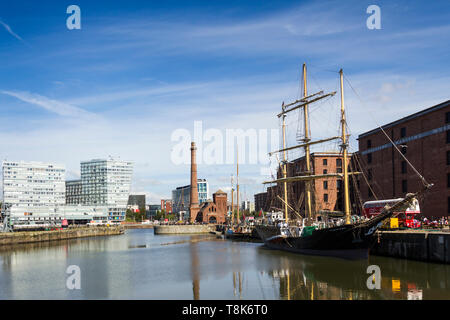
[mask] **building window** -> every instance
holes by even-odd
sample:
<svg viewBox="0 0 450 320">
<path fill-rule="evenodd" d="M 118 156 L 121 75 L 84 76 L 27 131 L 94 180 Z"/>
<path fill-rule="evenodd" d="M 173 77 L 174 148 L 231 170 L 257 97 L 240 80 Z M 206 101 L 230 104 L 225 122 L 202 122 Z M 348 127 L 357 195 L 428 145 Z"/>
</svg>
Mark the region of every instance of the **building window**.
<svg viewBox="0 0 450 320">
<path fill-rule="evenodd" d="M 406 161 L 402 161 L 401 164 L 401 173 L 403 174 L 407 173 L 407 165 Z"/>
<path fill-rule="evenodd" d="M 369 181 L 372 180 L 372 169 L 368 169 L 368 179 Z"/>
<path fill-rule="evenodd" d="M 407 180 L 402 180 L 402 193 L 407 193 Z"/>
<path fill-rule="evenodd" d="M 447 151 L 446 155 L 447 153 L 447 165 L 450 165 L 450 151 Z"/>
<path fill-rule="evenodd" d="M 446 124 L 450 123 L 450 112 L 446 112 L 446 114 L 445 119 L 446 117 L 445 122 Z"/>
<path fill-rule="evenodd" d="M 323 172 L 323 174 L 327 174 L 327 169 L 324 169 Z"/>
<path fill-rule="evenodd" d="M 338 180 L 336 181 L 337 185 L 337 189 L 340 190 L 342 187 L 342 180 Z M 359 183 L 359 180 L 358 181 Z"/>
<path fill-rule="evenodd" d="M 446 131 L 446 142 L 447 144 L 450 143 L 450 130 Z"/>
<path fill-rule="evenodd" d="M 406 136 L 406 127 L 402 127 L 400 130 L 400 137 L 402 138 Z"/>
<path fill-rule="evenodd" d="M 329 202 L 328 201 L 328 194 L 326 193 L 324 193 L 324 197 L 323 198 L 325 203 Z"/>
<path fill-rule="evenodd" d="M 327 164 L 327 159 L 323 159 L 323 165 L 326 166 Z"/>
<path fill-rule="evenodd" d="M 337 160 L 336 158 L 336 166 L 338 167 L 342 167 L 342 159 L 338 158 Z"/>
<path fill-rule="evenodd" d="M 367 161 L 369 164 L 372 163 L 372 153 L 368 153 L 370 154 L 367 154 Z"/>
<path fill-rule="evenodd" d="M 342 168 L 337 168 L 337 173 L 342 173 Z"/>
<path fill-rule="evenodd" d="M 323 181 L 323 189 L 327 190 L 328 188 L 328 181 Z"/>
<path fill-rule="evenodd" d="M 371 148 L 372 144 L 371 145 L 371 141 L 369 138 L 367 141 L 367 149 Z"/>
</svg>

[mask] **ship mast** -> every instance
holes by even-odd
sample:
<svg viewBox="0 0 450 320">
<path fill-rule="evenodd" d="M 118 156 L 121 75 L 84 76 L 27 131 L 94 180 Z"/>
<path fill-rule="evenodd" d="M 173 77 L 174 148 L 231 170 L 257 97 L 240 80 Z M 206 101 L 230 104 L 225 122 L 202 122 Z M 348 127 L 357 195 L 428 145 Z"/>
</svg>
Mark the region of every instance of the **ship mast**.
<svg viewBox="0 0 450 320">
<path fill-rule="evenodd" d="M 238 153 L 239 147 L 237 147 L 237 181 L 236 188 L 237 196 L 236 194 L 237 200 L 237 222 L 239 225 L 240 221 L 240 215 L 239 217 L 240 212 L 239 193 L 239 167 L 238 163 L 239 159 Z"/>
<path fill-rule="evenodd" d="M 234 194 L 233 181 L 233 177 L 231 174 L 231 219 L 232 217 L 231 222 L 232 226 L 234 223 Z"/>
<path fill-rule="evenodd" d="M 341 68 L 339 72 L 340 74 L 340 80 L 341 102 L 341 126 L 342 130 L 341 134 L 342 144 L 341 146 L 343 151 L 343 161 L 344 195 L 344 202 L 345 224 L 351 224 L 349 193 L 348 168 L 347 160 L 348 156 L 348 152 L 347 150 L 348 146 L 346 128 L 345 108 L 344 103 L 343 80 L 343 71 Z"/>
<path fill-rule="evenodd" d="M 311 169 L 310 149 L 310 145 L 322 143 L 341 138 L 340 136 L 333 137 L 316 141 L 311 141 L 309 131 L 309 114 L 308 105 L 328 97 L 334 96 L 337 92 L 332 92 L 325 94 L 321 91 L 308 96 L 307 90 L 306 71 L 306 64 L 303 64 L 303 96 L 302 98 L 291 103 L 285 104 L 282 105 L 282 112 L 278 114 L 278 118 L 282 117 L 283 141 L 283 149 L 271 152 L 269 152 L 269 157 L 275 153 L 283 152 L 283 163 L 282 171 L 283 177 L 275 180 L 262 182 L 265 184 L 279 183 L 283 182 L 284 186 L 284 199 L 280 198 L 284 203 L 286 222 L 288 219 L 287 182 L 301 181 L 305 181 L 305 218 L 310 221 L 312 220 L 312 211 L 311 196 L 312 184 L 311 180 L 333 177 L 341 177 L 343 174 L 332 174 L 314 175 Z M 302 144 L 290 147 L 286 147 L 286 127 L 285 120 L 286 114 L 303 107 L 304 117 L 304 137 L 302 140 Z M 295 149 L 298 148 L 303 148 L 305 152 L 306 171 L 299 176 L 287 177 L 287 160 L 286 151 Z"/>
<path fill-rule="evenodd" d="M 307 174 L 311 174 L 310 161 L 310 148 L 309 144 L 310 140 L 309 135 L 309 121 L 308 104 L 305 104 L 304 109 L 303 107 L 304 113 L 304 139 L 303 139 L 305 146 L 304 146 L 306 166 L 306 170 Z M 305 210 L 306 215 L 311 222 L 312 217 L 311 200 L 311 182 L 307 181 L 305 185 L 306 196 L 305 199 Z M 306 65 L 304 62 L 303 67 L 303 97 L 306 101 L 307 94 L 307 90 Z"/>
<path fill-rule="evenodd" d="M 287 177 L 287 167 L 286 136 L 286 127 L 285 120 L 286 116 L 287 115 L 283 114 L 282 119 L 282 125 L 283 145 L 283 150 L 284 148 L 283 155 L 283 178 L 286 179 Z M 287 223 L 289 219 L 288 215 L 287 196 L 287 183 L 285 180 L 283 184 L 284 188 L 284 206 L 285 216 L 285 220 Z M 284 112 L 285 111 L 284 102 L 283 102 L 282 107 L 282 111 Z"/>
</svg>

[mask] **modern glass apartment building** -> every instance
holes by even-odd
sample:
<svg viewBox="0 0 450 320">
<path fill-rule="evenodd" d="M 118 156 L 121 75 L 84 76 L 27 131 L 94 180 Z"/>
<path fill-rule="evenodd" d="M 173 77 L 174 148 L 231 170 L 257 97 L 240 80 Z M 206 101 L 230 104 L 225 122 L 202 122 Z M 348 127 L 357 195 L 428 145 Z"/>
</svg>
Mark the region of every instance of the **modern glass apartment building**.
<svg viewBox="0 0 450 320">
<path fill-rule="evenodd" d="M 109 209 L 109 220 L 120 221 L 124 220 L 128 199 L 130 192 L 133 167 L 133 162 L 110 159 L 96 159 L 88 161 L 81 161 L 81 196 L 83 205 L 90 205 L 107 206 Z"/>
<path fill-rule="evenodd" d="M 2 165 L 3 183 L 3 200 L 5 204 L 11 204 L 12 208 L 22 208 L 26 211 L 31 211 L 35 208 L 60 206 L 65 204 L 65 167 L 62 165 L 38 162 L 12 161 L 3 161 Z"/>
<path fill-rule="evenodd" d="M 172 191 L 172 199 L 173 213 L 177 213 L 183 209 L 185 211 L 189 211 L 190 197 L 190 185 L 186 185 L 188 186 L 179 187 Z M 209 185 L 206 179 L 199 179 L 197 180 L 199 204 L 207 201 L 209 198 Z"/>
</svg>

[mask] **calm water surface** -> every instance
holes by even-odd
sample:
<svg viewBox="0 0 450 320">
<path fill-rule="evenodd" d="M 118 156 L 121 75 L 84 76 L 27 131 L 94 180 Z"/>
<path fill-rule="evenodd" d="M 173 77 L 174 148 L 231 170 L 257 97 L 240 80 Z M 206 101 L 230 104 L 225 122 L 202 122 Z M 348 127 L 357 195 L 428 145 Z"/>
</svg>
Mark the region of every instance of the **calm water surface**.
<svg viewBox="0 0 450 320">
<path fill-rule="evenodd" d="M 152 229 L 126 230 L 126 235 L 23 245 L 12 248 L 0 248 L 0 299 L 240 299 L 435 299 L 450 299 L 450 266 L 372 256 L 368 261 L 348 261 L 339 259 L 298 255 L 266 249 L 259 243 L 235 242 L 217 239 L 213 235 L 155 236 Z M 367 266 L 375 264 L 381 268 L 381 290 L 367 290 L 366 281 L 369 276 L 366 272 Z M 66 286 L 68 265 L 78 265 L 81 271 L 81 290 L 69 290 Z"/>
</svg>

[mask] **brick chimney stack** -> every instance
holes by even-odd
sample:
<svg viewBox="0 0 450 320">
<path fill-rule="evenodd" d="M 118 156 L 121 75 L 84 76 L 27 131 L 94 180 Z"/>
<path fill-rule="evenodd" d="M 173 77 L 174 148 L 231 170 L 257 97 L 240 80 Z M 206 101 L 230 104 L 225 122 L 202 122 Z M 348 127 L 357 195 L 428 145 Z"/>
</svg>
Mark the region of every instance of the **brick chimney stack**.
<svg viewBox="0 0 450 320">
<path fill-rule="evenodd" d="M 189 207 L 190 213 L 190 222 L 194 222 L 199 211 L 198 189 L 197 180 L 197 172 L 196 155 L 196 151 L 197 149 L 195 145 L 195 142 L 191 142 L 191 173 L 190 196 L 190 203 Z"/>
</svg>

